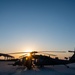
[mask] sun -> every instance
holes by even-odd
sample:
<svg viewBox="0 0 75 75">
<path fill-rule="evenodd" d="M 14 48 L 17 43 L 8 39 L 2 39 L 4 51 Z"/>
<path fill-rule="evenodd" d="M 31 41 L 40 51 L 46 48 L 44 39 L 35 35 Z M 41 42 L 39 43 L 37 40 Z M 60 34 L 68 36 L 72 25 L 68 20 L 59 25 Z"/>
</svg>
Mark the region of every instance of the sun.
<svg viewBox="0 0 75 75">
<path fill-rule="evenodd" d="M 30 52 L 28 53 L 27 54 L 27 56 L 30 57 L 32 55 L 29 53 L 33 51 L 32 49 L 26 49 L 25 52 Z"/>
<path fill-rule="evenodd" d="M 27 55 L 28 57 L 31 56 L 29 52 Z"/>
<path fill-rule="evenodd" d="M 28 57 L 32 56 L 31 55 L 30 52 L 34 51 L 31 49 L 27 49 L 23 51 L 26 52 Z"/>
<path fill-rule="evenodd" d="M 30 49 L 26 49 L 25 52 L 32 52 L 34 50 Z"/>
</svg>

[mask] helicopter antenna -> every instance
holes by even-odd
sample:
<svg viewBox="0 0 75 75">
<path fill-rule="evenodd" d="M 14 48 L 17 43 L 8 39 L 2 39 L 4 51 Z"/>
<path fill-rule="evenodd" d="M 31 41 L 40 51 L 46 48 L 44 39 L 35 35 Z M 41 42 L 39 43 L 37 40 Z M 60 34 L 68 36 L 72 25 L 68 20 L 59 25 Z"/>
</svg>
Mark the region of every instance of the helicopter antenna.
<svg viewBox="0 0 75 75">
<path fill-rule="evenodd" d="M 74 47 L 74 51 L 69 50 L 68 52 L 73 52 L 75 55 L 75 49 Z"/>
</svg>

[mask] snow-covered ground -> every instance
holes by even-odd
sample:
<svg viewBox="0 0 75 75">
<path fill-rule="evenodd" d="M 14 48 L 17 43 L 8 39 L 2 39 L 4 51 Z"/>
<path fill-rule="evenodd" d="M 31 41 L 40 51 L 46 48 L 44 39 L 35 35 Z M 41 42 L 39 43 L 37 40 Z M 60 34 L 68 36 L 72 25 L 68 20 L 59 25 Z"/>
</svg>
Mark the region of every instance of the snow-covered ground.
<svg viewBox="0 0 75 75">
<path fill-rule="evenodd" d="M 66 68 L 66 67 L 62 65 L 58 65 L 53 67 L 54 66 L 46 66 L 43 68 L 37 68 L 37 67 L 31 70 L 24 69 L 24 67 L 19 67 L 17 66 L 15 67 L 11 65 L 8 65 L 8 63 L 13 63 L 11 62 L 6 62 L 0 61 L 0 75 L 75 75 L 75 64 L 69 64 L 70 68 Z"/>
</svg>

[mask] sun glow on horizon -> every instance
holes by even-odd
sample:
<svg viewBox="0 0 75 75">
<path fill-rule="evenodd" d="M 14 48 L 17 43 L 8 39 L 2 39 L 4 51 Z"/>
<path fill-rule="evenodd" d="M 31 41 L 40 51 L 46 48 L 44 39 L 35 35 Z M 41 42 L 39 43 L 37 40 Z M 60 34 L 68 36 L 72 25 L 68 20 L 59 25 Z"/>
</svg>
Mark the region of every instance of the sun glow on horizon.
<svg viewBox="0 0 75 75">
<path fill-rule="evenodd" d="M 30 49 L 26 49 L 25 52 L 32 52 L 34 50 Z M 30 53 L 27 53 L 27 56 L 30 56 Z"/>
<path fill-rule="evenodd" d="M 28 52 L 27 56 L 31 56 L 30 52 L 29 54 Z"/>
<path fill-rule="evenodd" d="M 32 52 L 34 50 L 30 49 L 26 49 L 25 52 Z"/>
</svg>

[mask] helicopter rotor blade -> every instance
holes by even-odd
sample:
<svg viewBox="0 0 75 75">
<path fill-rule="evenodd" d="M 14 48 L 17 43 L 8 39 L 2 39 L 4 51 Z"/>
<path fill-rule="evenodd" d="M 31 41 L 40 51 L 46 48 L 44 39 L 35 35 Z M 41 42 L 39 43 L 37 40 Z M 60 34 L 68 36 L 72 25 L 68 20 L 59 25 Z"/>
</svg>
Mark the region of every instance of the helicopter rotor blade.
<svg viewBox="0 0 75 75">
<path fill-rule="evenodd" d="M 68 52 L 74 52 L 75 54 L 75 47 L 73 51 L 69 50 Z"/>
<path fill-rule="evenodd" d="M 61 53 L 66 53 L 66 51 L 37 51 L 40 52 L 50 52 Z"/>
<path fill-rule="evenodd" d="M 51 56 L 55 56 L 57 55 L 47 53 L 41 52 L 37 52 L 39 53 Z"/>
<path fill-rule="evenodd" d="M 30 52 L 20 52 L 8 53 L 9 54 L 19 54 L 30 53 L 35 53 L 44 52 L 42 53 L 46 52 L 50 52 L 61 53 L 65 53 L 67 51 L 34 51 Z"/>
<path fill-rule="evenodd" d="M 75 52 L 73 51 L 67 51 L 70 52 Z"/>
<path fill-rule="evenodd" d="M 44 54 L 51 56 L 55 56 L 57 55 L 45 53 Z"/>
<path fill-rule="evenodd" d="M 13 53 L 7 53 L 10 54 L 20 54 L 27 53 L 31 53 L 29 52 L 15 52 Z"/>
<path fill-rule="evenodd" d="M 60 53 L 66 53 L 66 51 L 61 51 L 57 50 L 59 51 L 54 50 L 56 51 L 44 50 L 38 50 L 40 51 L 35 50 L 31 52 L 20 52 L 8 53 L 9 54 L 21 54 L 26 53 L 30 53 L 34 54 L 32 53 L 44 52 L 49 52 Z M 75 51 L 75 48 L 74 49 Z"/>
<path fill-rule="evenodd" d="M 69 51 L 67 52 L 74 53 L 75 53 L 75 51 Z"/>
<path fill-rule="evenodd" d="M 27 57 L 25 56 L 28 54 L 24 54 L 24 55 L 19 56 L 19 58 Z"/>
</svg>

